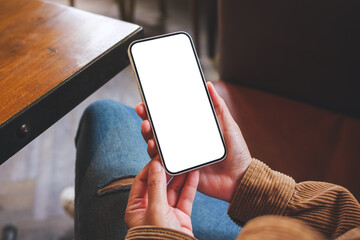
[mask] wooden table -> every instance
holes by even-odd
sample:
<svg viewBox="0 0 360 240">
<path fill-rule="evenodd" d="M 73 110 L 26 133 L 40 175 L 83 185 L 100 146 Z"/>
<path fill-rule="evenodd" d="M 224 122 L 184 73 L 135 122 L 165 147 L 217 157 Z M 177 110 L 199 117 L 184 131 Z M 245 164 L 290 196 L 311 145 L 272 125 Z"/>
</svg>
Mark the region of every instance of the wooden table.
<svg viewBox="0 0 360 240">
<path fill-rule="evenodd" d="M 52 3 L 35 0 L 0 0 L 0 165 L 62 117 L 129 64 L 127 53 L 127 46 L 134 40 L 142 36 L 142 28 L 137 25 L 93 14 L 76 9 Z"/>
</svg>

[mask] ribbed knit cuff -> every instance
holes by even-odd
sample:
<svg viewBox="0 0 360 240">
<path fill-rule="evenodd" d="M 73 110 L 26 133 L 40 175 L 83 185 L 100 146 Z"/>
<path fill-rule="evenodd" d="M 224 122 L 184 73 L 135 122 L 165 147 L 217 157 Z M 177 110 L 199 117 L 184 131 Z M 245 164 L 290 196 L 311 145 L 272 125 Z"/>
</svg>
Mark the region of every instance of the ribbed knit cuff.
<svg viewBox="0 0 360 240">
<path fill-rule="evenodd" d="M 173 229 L 161 227 L 151 226 L 140 226 L 138 227 L 134 227 L 130 229 L 129 230 L 125 240 L 144 239 L 148 239 L 167 240 L 169 239 L 174 240 L 193 240 L 197 239 L 189 235 L 178 231 Z"/>
<path fill-rule="evenodd" d="M 284 212 L 294 192 L 296 183 L 292 178 L 281 173 L 272 170 L 265 164 L 254 158 L 240 183 L 231 203 L 228 209 L 228 214 L 232 219 L 233 221 L 242 226 L 249 220 L 255 217 L 263 215 L 282 215 Z"/>
</svg>

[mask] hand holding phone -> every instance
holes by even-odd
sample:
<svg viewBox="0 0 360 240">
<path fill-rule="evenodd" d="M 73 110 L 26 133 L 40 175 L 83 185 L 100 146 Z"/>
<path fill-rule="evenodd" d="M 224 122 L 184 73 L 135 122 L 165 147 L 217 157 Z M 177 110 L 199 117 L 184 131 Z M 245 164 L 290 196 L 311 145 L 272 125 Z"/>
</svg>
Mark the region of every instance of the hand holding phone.
<svg viewBox="0 0 360 240">
<path fill-rule="evenodd" d="M 142 133 L 145 140 L 149 144 L 148 148 L 148 152 L 151 158 L 158 154 L 161 156 L 158 140 L 162 137 L 156 135 L 157 131 L 154 128 L 154 123 L 151 119 L 152 108 L 146 100 L 146 92 L 156 93 L 159 89 L 159 96 L 166 89 L 161 83 L 154 88 L 143 89 L 141 84 L 142 80 L 148 80 L 157 79 L 161 74 L 165 76 L 164 81 L 168 81 L 172 83 L 172 91 L 168 99 L 164 98 L 163 101 L 167 106 L 162 109 L 160 116 L 167 116 L 169 120 L 165 125 L 167 130 L 176 139 L 181 139 L 185 142 L 192 137 L 193 132 L 191 132 L 182 121 L 178 121 L 178 116 L 188 116 L 187 107 L 194 107 L 192 103 L 196 98 L 191 101 L 185 101 L 192 98 L 188 89 L 191 89 L 197 93 L 207 93 L 202 95 L 206 100 L 204 105 L 206 109 L 210 105 L 216 124 L 217 131 L 220 131 L 219 124 L 222 130 L 219 134 L 222 140 L 222 144 L 218 144 L 220 150 L 226 141 L 227 149 L 227 156 L 222 162 L 220 157 L 220 159 L 200 165 L 200 176 L 198 190 L 205 194 L 225 201 L 230 202 L 238 184 L 252 160 L 251 156 L 241 132 L 238 126 L 232 117 L 224 101 L 216 92 L 214 86 L 210 83 L 205 83 L 198 59 L 191 41 L 189 37 L 179 40 L 186 44 L 185 49 L 177 44 L 163 42 L 156 46 L 147 45 L 136 58 L 141 60 L 145 66 L 153 75 L 149 79 L 147 74 L 136 70 L 143 67 L 137 66 L 130 47 L 129 54 L 133 67 L 135 71 L 144 103 L 138 104 L 135 108 L 138 115 L 144 120 L 142 124 Z M 186 69 L 184 62 L 196 67 L 197 78 L 186 78 L 175 81 L 181 71 L 185 71 Z M 182 159 L 193 159 L 190 151 L 180 142 L 175 146 Z M 182 52 L 186 50 L 189 54 L 189 48 L 192 57 L 190 61 L 180 58 L 173 60 L 177 56 L 176 52 Z M 180 158 L 178 166 L 180 167 L 180 172 L 193 169 L 198 167 L 196 158 L 192 163 L 193 167 L 187 170 Z M 199 88 L 192 87 L 194 82 L 204 84 Z M 175 33 L 170 35 L 160 36 L 159 38 L 181 34 L 185 33 Z M 169 66 L 171 71 L 163 71 L 165 66 Z M 183 139 L 176 134 L 186 136 Z M 155 40 L 157 37 L 148 40 Z M 173 51 L 175 47 L 178 51 Z M 166 162 L 167 160 L 161 159 Z"/>
<path fill-rule="evenodd" d="M 232 116 L 224 101 L 217 93 L 212 83 L 207 83 L 208 90 L 210 94 L 217 116 L 219 122 L 228 148 L 227 157 L 222 161 L 199 169 L 200 175 L 198 190 L 199 191 L 209 196 L 226 201 L 230 203 L 238 185 L 250 164 L 252 160 L 251 156 L 241 132 L 238 126 Z M 150 157 L 153 158 L 158 154 L 154 138 L 152 134 L 151 128 L 145 108 L 144 103 L 140 103 L 135 106 L 136 113 L 144 120 L 141 126 L 142 128 L 142 134 L 146 142 L 148 142 L 148 152 Z M 175 124 L 173 127 L 176 128 Z"/>
<path fill-rule="evenodd" d="M 167 172 L 174 175 L 220 161 L 226 157 L 226 147 L 206 85 L 202 71 L 190 36 L 183 32 L 169 34 L 136 41 L 129 46 L 129 55 L 138 83 L 141 94 L 151 126 L 161 160 Z"/>
</svg>

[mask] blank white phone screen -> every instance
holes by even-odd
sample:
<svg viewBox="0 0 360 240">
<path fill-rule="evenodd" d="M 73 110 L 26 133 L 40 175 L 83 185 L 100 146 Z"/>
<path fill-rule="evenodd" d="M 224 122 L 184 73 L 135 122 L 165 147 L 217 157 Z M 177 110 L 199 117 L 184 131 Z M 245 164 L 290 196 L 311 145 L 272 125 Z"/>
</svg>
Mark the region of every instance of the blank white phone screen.
<svg viewBox="0 0 360 240">
<path fill-rule="evenodd" d="M 152 126 L 156 136 L 158 145 L 165 168 L 170 174 L 176 174 L 224 158 L 226 153 L 225 145 L 213 111 L 204 80 L 193 49 L 190 37 L 184 33 L 175 33 L 175 34 L 135 43 L 131 46 L 130 51 L 141 89 L 150 115 Z"/>
</svg>

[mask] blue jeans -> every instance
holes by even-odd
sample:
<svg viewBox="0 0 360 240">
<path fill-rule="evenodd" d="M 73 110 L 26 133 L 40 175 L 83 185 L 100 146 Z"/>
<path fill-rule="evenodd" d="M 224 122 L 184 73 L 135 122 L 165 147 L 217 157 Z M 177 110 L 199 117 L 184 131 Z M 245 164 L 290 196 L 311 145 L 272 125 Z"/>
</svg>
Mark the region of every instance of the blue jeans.
<svg viewBox="0 0 360 240">
<path fill-rule="evenodd" d="M 127 233 L 127 228 L 124 222 L 124 215 L 130 188 L 118 190 L 103 194 L 97 194 L 99 189 L 118 179 L 135 176 L 150 160 L 147 154 L 147 145 L 141 135 L 141 120 L 136 114 L 134 109 L 112 100 L 101 100 L 90 105 L 83 114 L 75 141 L 77 149 L 76 160 L 75 201 L 75 235 L 77 240 L 85 240 L 98 239 L 105 240 L 124 239 Z M 192 215 L 193 233 L 199 239 L 235 239 L 241 229 L 226 214 L 228 203 L 207 196 L 197 192 L 194 202 Z"/>
</svg>

